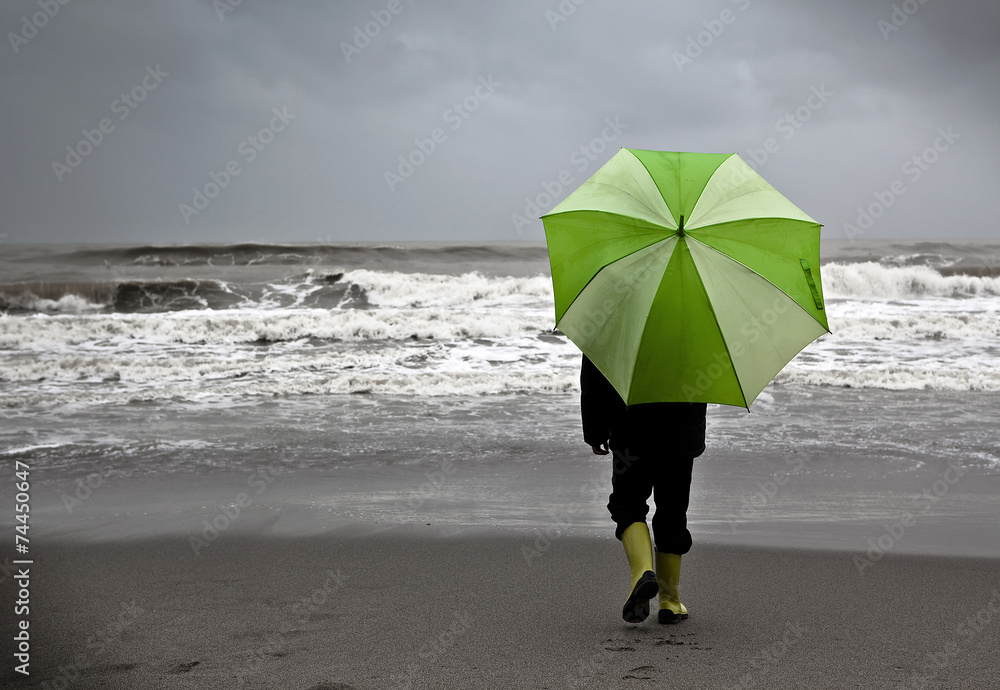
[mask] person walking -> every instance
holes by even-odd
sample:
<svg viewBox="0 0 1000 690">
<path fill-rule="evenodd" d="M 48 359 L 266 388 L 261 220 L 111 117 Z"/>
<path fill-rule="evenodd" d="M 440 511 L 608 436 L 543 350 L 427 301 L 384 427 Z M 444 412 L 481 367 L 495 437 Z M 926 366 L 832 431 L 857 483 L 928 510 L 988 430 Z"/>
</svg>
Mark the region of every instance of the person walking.
<svg viewBox="0 0 1000 690">
<path fill-rule="evenodd" d="M 680 601 L 678 589 L 682 556 L 690 551 L 692 540 L 686 519 L 694 459 L 704 453 L 707 403 L 650 403 L 627 406 L 618 393 L 596 366 L 584 355 L 581 370 L 581 407 L 584 438 L 595 454 L 613 456 L 612 490 L 607 507 L 616 525 L 615 536 L 622 542 L 630 567 L 630 586 L 621 617 L 628 623 L 640 623 L 649 616 L 649 601 L 656 595 L 659 599 L 658 623 L 672 624 L 688 618 L 688 611 Z M 654 554 L 646 519 L 649 508 L 647 502 L 652 493 L 656 505 L 652 525 L 656 549 Z"/>
</svg>

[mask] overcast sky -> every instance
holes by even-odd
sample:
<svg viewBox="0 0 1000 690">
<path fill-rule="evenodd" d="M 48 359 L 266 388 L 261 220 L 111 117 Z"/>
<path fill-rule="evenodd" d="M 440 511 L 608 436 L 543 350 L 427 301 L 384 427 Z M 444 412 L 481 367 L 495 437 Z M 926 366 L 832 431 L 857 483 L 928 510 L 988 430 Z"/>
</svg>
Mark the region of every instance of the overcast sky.
<svg viewBox="0 0 1000 690">
<path fill-rule="evenodd" d="M 543 240 L 540 213 L 547 211 L 621 148 L 738 153 L 791 200 L 825 226 L 824 238 L 954 238 L 999 236 L 994 205 L 1000 186 L 1000 4 L 993 0 L 826 1 L 730 0 L 675 2 L 588 0 L 489 2 L 418 0 L 327 1 L 201 0 L 6 0 L 0 7 L 2 104 L 0 108 L 0 238 L 7 242 L 177 243 L 251 241 L 466 241 Z"/>
</svg>

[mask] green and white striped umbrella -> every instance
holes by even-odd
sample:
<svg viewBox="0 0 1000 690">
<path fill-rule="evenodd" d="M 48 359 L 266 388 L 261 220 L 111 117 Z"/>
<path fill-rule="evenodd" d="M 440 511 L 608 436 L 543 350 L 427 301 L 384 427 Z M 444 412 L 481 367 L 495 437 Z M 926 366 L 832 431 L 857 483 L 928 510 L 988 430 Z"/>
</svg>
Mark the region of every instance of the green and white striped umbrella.
<svg viewBox="0 0 1000 690">
<path fill-rule="evenodd" d="M 805 346 L 828 331 L 819 272 L 820 224 L 792 204 L 735 154 L 686 153 L 623 149 L 542 219 L 550 256 L 557 325 L 607 377 L 628 404 L 655 402 L 710 402 L 748 407 L 779 371 Z"/>
</svg>

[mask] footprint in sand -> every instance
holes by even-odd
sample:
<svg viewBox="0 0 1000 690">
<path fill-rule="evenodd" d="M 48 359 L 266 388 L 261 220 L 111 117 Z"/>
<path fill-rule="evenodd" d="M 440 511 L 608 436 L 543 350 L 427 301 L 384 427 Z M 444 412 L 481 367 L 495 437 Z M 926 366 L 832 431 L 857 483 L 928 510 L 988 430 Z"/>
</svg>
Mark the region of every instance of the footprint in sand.
<svg viewBox="0 0 1000 690">
<path fill-rule="evenodd" d="M 177 674 L 190 672 L 191 669 L 196 666 L 201 662 L 199 661 L 193 661 L 186 663 L 180 663 L 174 666 L 169 672 L 172 673 Z"/>
<path fill-rule="evenodd" d="M 627 674 L 622 677 L 622 679 L 636 679 L 649 680 L 653 679 L 651 673 L 657 671 L 656 667 L 649 665 L 644 665 L 629 670 Z"/>
<path fill-rule="evenodd" d="M 619 652 L 622 651 L 634 651 L 634 647 L 628 645 L 622 642 L 617 642 L 610 638 L 603 641 L 602 644 L 603 648 L 607 651 Z"/>
<path fill-rule="evenodd" d="M 655 641 L 655 646 L 665 646 L 663 645 L 679 646 L 683 645 L 693 650 L 700 650 L 707 651 L 713 648 L 700 645 L 700 643 L 695 640 L 684 641 L 675 639 L 671 635 L 671 638 L 661 638 Z"/>
<path fill-rule="evenodd" d="M 90 675 L 101 675 L 108 673 L 128 672 L 138 665 L 134 663 L 116 663 L 99 666 L 91 667 L 82 670 L 83 673 Z"/>
</svg>

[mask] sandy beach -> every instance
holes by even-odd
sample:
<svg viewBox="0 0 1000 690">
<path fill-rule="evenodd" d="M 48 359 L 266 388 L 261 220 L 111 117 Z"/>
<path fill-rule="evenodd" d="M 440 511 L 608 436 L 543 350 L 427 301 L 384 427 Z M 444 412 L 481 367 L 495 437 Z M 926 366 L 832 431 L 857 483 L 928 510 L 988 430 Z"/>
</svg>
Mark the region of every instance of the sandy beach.
<svg viewBox="0 0 1000 690">
<path fill-rule="evenodd" d="M 996 559 L 888 555 L 859 575 L 850 552 L 701 545 L 685 559 L 681 591 L 692 617 L 679 625 L 661 627 L 652 616 L 637 627 L 619 620 L 627 572 L 620 545 L 614 539 L 562 537 L 541 548 L 528 533 L 465 529 L 448 534 L 431 526 L 409 525 L 366 534 L 357 527 L 314 538 L 235 537 L 217 542 L 193 559 L 185 537 L 95 544 L 56 542 L 38 546 L 31 629 L 39 644 L 33 651 L 31 679 L 17 679 L 8 668 L 4 680 L 35 688 L 483 688 L 604 688 L 663 687 L 696 688 L 994 688 L 1000 667 L 994 650 L 1000 614 L 1000 564 Z"/>
</svg>

